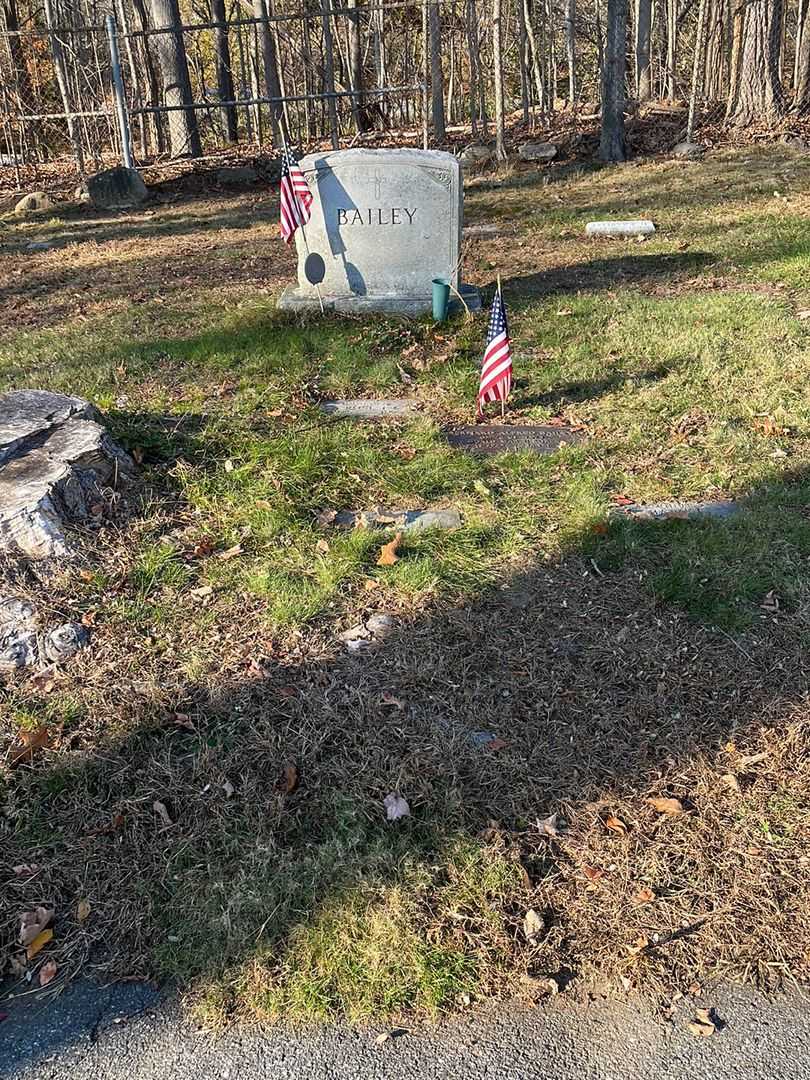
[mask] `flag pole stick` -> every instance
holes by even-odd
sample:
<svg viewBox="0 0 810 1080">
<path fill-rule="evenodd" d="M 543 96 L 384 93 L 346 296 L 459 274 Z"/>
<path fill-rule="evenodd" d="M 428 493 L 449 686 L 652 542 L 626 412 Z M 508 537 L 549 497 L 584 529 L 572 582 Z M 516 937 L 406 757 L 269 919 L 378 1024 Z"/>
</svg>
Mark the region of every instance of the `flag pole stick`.
<svg viewBox="0 0 810 1080">
<path fill-rule="evenodd" d="M 500 296 L 501 306 L 503 303 L 501 289 L 501 277 L 499 272 L 497 278 L 498 295 Z M 501 401 L 501 413 L 502 419 L 505 419 L 505 400 L 502 396 Z"/>
<path fill-rule="evenodd" d="M 311 254 L 310 253 L 305 231 L 305 226 L 303 220 L 303 215 L 301 215 L 301 221 L 299 226 L 307 257 Z M 319 302 L 321 314 L 325 313 L 324 305 L 319 285 L 316 282 L 315 289 Z M 284 128 L 285 124 L 281 124 L 281 134 L 284 152 L 286 156 L 288 150 Z M 297 194 L 295 192 L 294 185 L 290 186 L 300 212 L 300 205 Z"/>
</svg>

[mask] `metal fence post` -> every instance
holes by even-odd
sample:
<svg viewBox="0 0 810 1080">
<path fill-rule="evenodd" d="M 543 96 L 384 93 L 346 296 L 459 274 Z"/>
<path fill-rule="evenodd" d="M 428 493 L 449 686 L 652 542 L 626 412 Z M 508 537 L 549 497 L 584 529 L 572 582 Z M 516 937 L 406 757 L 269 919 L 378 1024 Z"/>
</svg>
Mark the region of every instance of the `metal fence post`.
<svg viewBox="0 0 810 1080">
<path fill-rule="evenodd" d="M 116 105 L 116 109 L 122 152 L 123 163 L 126 168 L 133 169 L 134 165 L 128 116 L 117 39 L 117 30 L 115 18 L 109 13 L 106 17 L 106 26 L 108 38 L 111 63 L 112 79 Z"/>
</svg>

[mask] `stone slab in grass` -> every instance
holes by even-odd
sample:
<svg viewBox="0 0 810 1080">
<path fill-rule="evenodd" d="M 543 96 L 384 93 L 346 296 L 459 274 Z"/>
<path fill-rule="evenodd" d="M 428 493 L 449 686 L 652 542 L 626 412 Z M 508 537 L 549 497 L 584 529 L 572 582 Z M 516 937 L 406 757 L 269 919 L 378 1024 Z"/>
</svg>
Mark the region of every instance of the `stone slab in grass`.
<svg viewBox="0 0 810 1080">
<path fill-rule="evenodd" d="M 540 454 L 555 453 L 561 446 L 580 444 L 583 440 L 583 435 L 567 427 L 548 425 L 469 425 L 447 432 L 447 438 L 451 447 L 467 452 L 487 455 L 527 451 Z"/>
<path fill-rule="evenodd" d="M 329 415 L 343 418 L 362 419 L 373 419 L 407 415 L 416 411 L 418 404 L 414 399 L 339 399 L 321 402 L 320 407 L 323 412 Z"/>
<path fill-rule="evenodd" d="M 413 532 L 431 528 L 452 529 L 460 527 L 462 523 L 460 512 L 453 508 L 432 510 L 428 509 L 396 510 L 377 508 L 366 511 L 339 511 L 331 523 L 335 526 L 346 528 L 391 528 L 409 532 Z"/>
<path fill-rule="evenodd" d="M 635 504 L 616 508 L 611 515 L 615 518 L 624 517 L 647 522 L 678 520 L 725 519 L 733 516 L 741 511 L 740 504 L 733 500 L 720 500 L 678 501 L 666 501 L 650 504 Z"/>
<path fill-rule="evenodd" d="M 70 550 L 66 532 L 70 524 L 92 520 L 104 487 L 119 486 L 134 476 L 135 470 L 133 461 L 114 441 L 105 429 L 102 416 L 92 404 L 82 399 L 40 390 L 21 390 L 0 395 L 0 553 L 42 559 L 68 555 Z"/>
<path fill-rule="evenodd" d="M 597 221 L 586 223 L 586 235 L 590 237 L 630 237 L 652 235 L 655 231 L 655 224 L 649 220 L 629 220 L 625 221 Z"/>
</svg>

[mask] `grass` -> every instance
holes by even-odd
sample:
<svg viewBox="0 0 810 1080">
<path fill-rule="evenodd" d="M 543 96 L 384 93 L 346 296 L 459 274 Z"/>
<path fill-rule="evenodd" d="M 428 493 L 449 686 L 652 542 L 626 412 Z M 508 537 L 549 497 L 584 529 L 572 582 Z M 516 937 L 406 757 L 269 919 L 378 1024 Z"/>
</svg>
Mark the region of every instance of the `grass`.
<svg viewBox="0 0 810 1080">
<path fill-rule="evenodd" d="M 549 457 L 470 458 L 447 448 L 443 428 L 470 420 L 485 323 L 298 318 L 276 311 L 275 296 L 293 274 L 292 258 L 276 240 L 274 195 L 182 198 L 152 211 L 3 224 L 0 247 L 11 272 L 0 285 L 0 370 L 4 387 L 42 386 L 92 397 L 105 411 L 112 430 L 142 461 L 142 483 L 106 508 L 101 533 L 79 537 L 84 556 L 44 586 L 5 570 L 4 592 L 30 592 L 48 619 L 85 618 L 94 644 L 49 680 L 10 678 L 0 691 L 0 739 L 46 723 L 54 745 L 0 776 L 3 800 L 0 947 L 12 957 L 19 913 L 28 904 L 53 903 L 59 971 L 179 979 L 210 1020 L 239 1013 L 317 1022 L 342 1014 L 354 1021 L 462 1007 L 487 993 L 532 992 L 548 978 L 669 992 L 726 974 L 767 983 L 810 976 L 807 677 L 810 504 L 810 334 L 808 162 L 785 148 L 715 152 L 699 165 L 655 161 L 542 184 L 543 172 L 506 172 L 469 187 L 467 220 L 503 220 L 511 232 L 466 242 L 465 275 L 488 291 L 502 273 L 517 361 L 512 420 L 574 422 L 587 438 Z M 457 506 L 463 528 L 406 536 L 394 566 L 377 566 L 378 546 L 391 535 L 319 526 L 323 510 Z M 611 518 L 618 501 L 731 497 L 746 507 L 734 520 L 653 525 Z M 332 395 L 415 395 L 424 406 L 413 418 L 366 426 L 324 418 L 317 401 Z M 651 215 L 659 230 L 649 242 L 584 242 L 583 223 L 595 216 Z M 348 656 L 337 633 L 381 611 L 395 620 L 383 645 Z M 389 824 L 381 800 L 394 790 L 408 798 L 412 816 Z M 684 814 L 662 818 L 645 800 L 658 794 L 683 800 Z M 56 238 L 59 251 L 19 256 L 21 241 Z M 522 920 L 532 907 L 543 931 L 527 941 Z M 555 812 L 568 823 L 554 837 L 540 823 Z"/>
</svg>

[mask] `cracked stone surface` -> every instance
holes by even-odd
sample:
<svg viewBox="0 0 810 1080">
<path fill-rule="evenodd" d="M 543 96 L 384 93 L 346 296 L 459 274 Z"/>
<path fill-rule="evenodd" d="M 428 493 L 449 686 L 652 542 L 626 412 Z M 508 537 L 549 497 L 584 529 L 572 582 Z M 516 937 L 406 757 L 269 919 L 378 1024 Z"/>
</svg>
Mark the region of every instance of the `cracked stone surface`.
<svg viewBox="0 0 810 1080">
<path fill-rule="evenodd" d="M 689 502 L 667 501 L 651 504 L 635 504 L 616 508 L 612 513 L 613 517 L 628 517 L 642 521 L 658 521 L 703 519 L 707 518 L 722 519 L 733 516 L 740 512 L 740 504 L 733 500 L 724 500 L 705 500 Z"/>
<path fill-rule="evenodd" d="M 408 415 L 416 410 L 419 402 L 409 399 L 338 399 L 321 402 L 320 408 L 325 414 L 343 418 L 370 419 Z"/>
<path fill-rule="evenodd" d="M 39 390 L 22 390 L 0 395 L 0 553 L 43 559 L 70 555 L 70 545 L 66 533 L 70 524 L 88 520 L 105 487 L 122 485 L 134 477 L 135 469 L 132 460 L 107 433 L 101 415 L 93 405 L 83 399 Z"/>
</svg>

